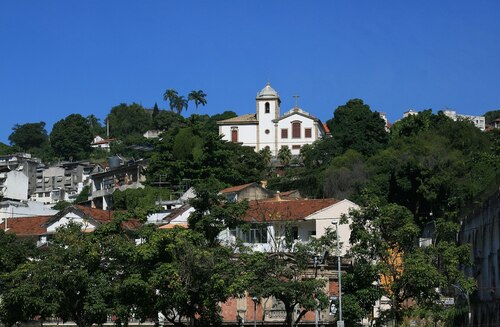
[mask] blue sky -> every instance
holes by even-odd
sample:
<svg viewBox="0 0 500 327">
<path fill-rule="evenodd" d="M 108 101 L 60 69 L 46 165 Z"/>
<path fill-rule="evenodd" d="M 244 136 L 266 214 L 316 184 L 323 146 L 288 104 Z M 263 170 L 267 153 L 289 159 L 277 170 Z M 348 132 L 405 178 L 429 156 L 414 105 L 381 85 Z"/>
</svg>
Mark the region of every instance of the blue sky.
<svg viewBox="0 0 500 327">
<path fill-rule="evenodd" d="M 297 1 L 293 0 L 247 1 L 240 0 L 210 1 L 104 1 L 100 0 L 72 1 L 55 0 L 9 1 L 0 1 L 0 142 L 6 142 L 14 124 L 45 121 L 49 131 L 54 123 L 72 113 L 93 114 L 103 119 L 116 104 L 136 102 L 151 108 L 156 101 L 161 108 L 168 108 L 161 95 L 168 87 L 185 94 L 194 89 L 207 92 L 208 105 L 199 112 L 213 114 L 229 110 L 242 114 L 255 112 L 255 94 L 269 81 L 282 97 L 282 113 L 292 107 L 294 94 L 300 95 L 299 106 L 324 121 L 332 117 L 334 109 L 352 98 L 361 98 L 375 110 L 386 112 L 390 121 L 397 120 L 409 107 L 418 110 L 451 108 L 465 114 L 482 114 L 489 110 L 500 109 L 500 1 L 353 1 Z"/>
</svg>

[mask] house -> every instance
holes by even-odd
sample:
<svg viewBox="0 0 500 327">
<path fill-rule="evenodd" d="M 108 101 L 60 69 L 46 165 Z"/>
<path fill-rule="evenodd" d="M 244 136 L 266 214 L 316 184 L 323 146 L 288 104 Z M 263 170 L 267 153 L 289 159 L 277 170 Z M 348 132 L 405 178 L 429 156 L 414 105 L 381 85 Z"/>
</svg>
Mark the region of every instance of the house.
<svg viewBox="0 0 500 327">
<path fill-rule="evenodd" d="M 2 200 L 4 201 L 0 201 L 0 222 L 7 218 L 12 219 L 23 218 L 37 216 L 51 216 L 57 213 L 58 211 L 45 206 L 42 202 L 30 201 Z"/>
<path fill-rule="evenodd" d="M 37 242 L 37 246 L 41 246 L 47 244 L 46 234 L 46 230 L 45 226 L 44 226 L 51 217 L 52 216 L 35 216 L 31 217 L 21 217 L 13 219 L 4 219 L 0 224 L 0 229 L 8 233 L 16 234 L 20 238 L 30 239 Z"/>
<path fill-rule="evenodd" d="M 279 196 L 269 199 L 249 201 L 249 208 L 242 219 L 250 225 L 245 228 L 239 228 L 223 231 L 218 238 L 223 242 L 232 243 L 239 239 L 255 251 L 276 252 L 286 252 L 298 242 L 308 242 L 313 238 L 320 237 L 326 233 L 329 228 L 338 228 L 341 247 L 340 255 L 344 257 L 349 247 L 350 228 L 348 224 L 340 223 L 341 217 L 352 209 L 359 209 L 358 205 L 348 200 L 326 199 L 291 199 L 285 200 Z M 275 298 L 260 299 L 259 304 L 255 304 L 249 295 L 239 298 L 232 298 L 221 305 L 224 322 L 246 322 L 255 320 L 253 315 L 255 311 L 259 323 L 263 320 L 270 323 L 276 323 L 285 319 L 285 312 L 283 304 Z M 320 269 L 311 267 L 303 278 L 320 278 L 326 281 L 326 291 L 332 301 L 338 296 L 338 271 L 334 260 L 323 260 Z M 309 312 L 303 317 L 302 321 L 311 323 L 318 319 L 321 325 L 331 322 L 332 318 L 328 310 L 322 310 L 316 317 L 314 312 Z M 346 269 L 346 261 L 342 259 L 342 269 Z M 322 256 L 326 258 L 326 253 Z"/>
<path fill-rule="evenodd" d="M 288 147 L 294 156 L 300 154 L 301 147 L 307 144 L 311 144 L 315 141 L 325 136 L 327 133 L 323 124 L 320 120 L 300 108 L 297 105 L 282 116 L 280 110 L 281 101 L 277 92 L 268 84 L 257 94 L 256 101 L 256 112 L 252 114 L 247 114 L 217 122 L 222 139 L 228 141 L 251 147 L 257 152 L 267 147 L 270 149 L 273 156 L 277 156 L 279 150 L 284 147 Z"/>
<path fill-rule="evenodd" d="M 92 207 L 107 210 L 111 207 L 112 193 L 116 190 L 124 191 L 129 188 L 135 189 L 144 187 L 143 183 L 145 182 L 145 172 L 146 166 L 144 161 L 131 161 L 126 163 L 118 158 L 112 157 L 110 160 L 110 170 L 94 173 L 90 175 L 91 192 L 90 197 Z"/>
<path fill-rule="evenodd" d="M 231 187 L 221 190 L 220 194 L 224 196 L 228 202 L 229 201 L 234 202 L 246 200 L 250 201 L 253 200 L 259 200 L 269 198 L 272 194 L 258 183 L 254 182 L 255 183 L 250 183 Z"/>
<path fill-rule="evenodd" d="M 81 224 L 83 232 L 92 232 L 101 225 L 111 222 L 114 218 L 114 212 L 91 208 L 77 205 L 67 207 L 67 208 L 53 215 L 48 216 L 23 217 L 12 219 L 5 219 L 0 224 L 0 228 L 9 233 L 14 233 L 19 237 L 35 239 L 38 246 L 42 246 L 47 245 L 51 238 L 56 233 L 58 228 L 71 223 Z M 135 230 L 139 228 L 141 224 L 138 220 L 129 220 L 122 223 L 122 227 L 127 230 Z"/>
<path fill-rule="evenodd" d="M 112 138 L 108 138 L 106 139 L 98 135 L 96 136 L 95 136 L 91 144 L 92 149 L 93 148 L 97 148 L 102 149 L 109 152 L 111 143 L 117 139 Z"/>
<path fill-rule="evenodd" d="M 242 219 L 249 224 L 251 228 L 239 228 L 224 231 L 219 238 L 224 242 L 232 243 L 239 239 L 255 250 L 268 252 L 275 251 L 281 251 L 290 246 L 289 242 L 308 242 L 310 239 L 323 236 L 328 228 L 333 228 L 332 222 L 339 222 L 342 215 L 348 214 L 350 210 L 359 208 L 356 204 L 348 200 L 326 199 L 291 199 L 285 200 L 277 196 L 276 198 L 250 201 L 248 210 Z M 349 248 L 350 229 L 347 223 L 338 225 L 340 242 L 343 246 L 341 250 L 343 256 Z M 292 235 L 292 239 L 287 239 L 287 235 Z"/>
</svg>

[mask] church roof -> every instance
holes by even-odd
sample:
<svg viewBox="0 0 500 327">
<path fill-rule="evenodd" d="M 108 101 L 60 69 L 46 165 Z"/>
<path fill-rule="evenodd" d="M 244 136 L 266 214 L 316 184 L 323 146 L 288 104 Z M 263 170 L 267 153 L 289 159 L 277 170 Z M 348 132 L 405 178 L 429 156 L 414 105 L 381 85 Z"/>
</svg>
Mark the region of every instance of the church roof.
<svg viewBox="0 0 500 327">
<path fill-rule="evenodd" d="M 279 96 L 276 90 L 275 90 L 271 87 L 269 82 L 267 82 L 266 86 L 257 94 L 257 98 L 270 98 L 279 97 Z"/>
<path fill-rule="evenodd" d="M 244 115 L 219 121 L 218 120 L 217 124 L 222 125 L 243 124 L 257 124 L 258 122 L 257 117 L 256 119 L 256 114 L 248 114 Z"/>
<path fill-rule="evenodd" d="M 314 116 L 303 110 L 300 108 L 297 107 L 293 108 L 287 112 L 282 116 L 278 118 L 273 120 L 273 122 L 277 122 L 291 116 L 296 115 L 297 115 L 311 119 L 315 121 L 319 122 L 320 120 Z"/>
</svg>

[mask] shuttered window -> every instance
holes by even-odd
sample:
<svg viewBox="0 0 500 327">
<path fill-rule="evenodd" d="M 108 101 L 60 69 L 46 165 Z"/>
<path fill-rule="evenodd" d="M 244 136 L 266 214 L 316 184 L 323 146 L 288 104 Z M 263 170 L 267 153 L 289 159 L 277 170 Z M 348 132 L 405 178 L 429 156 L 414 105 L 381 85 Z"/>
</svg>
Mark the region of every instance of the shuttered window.
<svg viewBox="0 0 500 327">
<path fill-rule="evenodd" d="M 292 122 L 292 138 L 301 138 L 301 123 L 299 122 Z"/>
</svg>

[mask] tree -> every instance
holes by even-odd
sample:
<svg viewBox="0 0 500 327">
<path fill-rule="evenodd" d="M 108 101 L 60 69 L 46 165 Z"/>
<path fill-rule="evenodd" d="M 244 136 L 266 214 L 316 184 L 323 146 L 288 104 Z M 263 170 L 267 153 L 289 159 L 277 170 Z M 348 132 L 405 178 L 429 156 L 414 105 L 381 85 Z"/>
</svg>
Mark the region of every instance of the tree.
<svg viewBox="0 0 500 327">
<path fill-rule="evenodd" d="M 500 110 L 493 110 L 486 112 L 484 115 L 486 124 L 489 124 L 496 119 L 500 118 Z"/>
<path fill-rule="evenodd" d="M 269 147 L 267 145 L 266 147 L 260 150 L 259 153 L 262 157 L 266 165 L 269 166 L 270 163 L 272 158 L 272 153 Z"/>
<path fill-rule="evenodd" d="M 188 97 L 188 101 L 194 101 L 196 109 L 196 113 L 198 111 L 198 107 L 201 103 L 202 106 L 205 106 L 207 102 L 205 98 L 206 98 L 207 95 L 201 90 L 195 91 L 196 90 L 192 90 L 189 94 Z"/>
<path fill-rule="evenodd" d="M 217 238 L 221 232 L 227 228 L 235 228 L 242 223 L 240 218 L 246 211 L 249 205 L 245 202 L 225 202 L 223 196 L 219 194 L 219 191 L 224 188 L 224 184 L 212 177 L 205 180 L 201 181 L 195 186 L 196 198 L 191 200 L 191 204 L 195 210 L 190 216 L 188 220 L 190 229 L 202 233 L 210 246 L 214 246 L 219 243 Z"/>
<path fill-rule="evenodd" d="M 10 147 L 7 145 L 1 142 L 0 143 L 0 155 L 6 155 L 12 152 L 11 147 Z"/>
<path fill-rule="evenodd" d="M 423 308 L 431 308 L 438 311 L 444 308 L 434 306 L 441 296 L 435 289 L 445 289 L 453 284 L 467 285 L 469 291 L 473 284 L 472 278 L 466 278 L 459 268 L 470 265 L 467 246 L 454 244 L 454 233 L 445 232 L 452 226 L 440 218 L 436 223 L 436 235 L 440 235 L 429 247 L 419 247 L 414 240 L 421 234 L 421 230 L 415 222 L 412 214 L 407 208 L 394 204 L 383 204 L 377 199 L 367 195 L 364 200 L 365 204 L 361 209 L 350 213 L 352 219 L 351 230 L 351 254 L 356 261 L 360 261 L 370 270 L 375 269 L 381 289 L 391 301 L 391 307 L 387 319 L 393 320 L 398 326 L 402 321 L 404 316 L 409 313 L 412 307 L 408 305 L 408 299 L 414 301 L 417 306 Z"/>
<path fill-rule="evenodd" d="M 311 274 L 316 276 L 313 257 L 331 250 L 335 245 L 335 234 L 330 230 L 322 237 L 307 243 L 294 243 L 291 239 L 292 226 L 284 223 L 283 230 L 279 233 L 286 235 L 285 240 L 275 239 L 273 247 L 276 251 L 270 252 L 255 252 L 245 248 L 240 249 L 240 258 L 244 264 L 247 293 L 258 298 L 273 298 L 281 302 L 286 313 L 284 326 L 296 326 L 308 311 L 321 310 L 327 307 L 329 301 L 325 288 L 325 279 L 310 278 Z M 300 308 L 300 312 L 297 318 L 293 320 L 293 312 L 296 307 Z"/>
<path fill-rule="evenodd" d="M 54 124 L 50 137 L 51 146 L 56 156 L 69 160 L 80 160 L 86 158 L 88 158 L 92 150 L 90 143 L 91 144 L 93 136 L 87 119 L 78 114 L 72 114 Z"/>
<path fill-rule="evenodd" d="M 176 228 L 171 230 L 155 230 L 148 238 L 146 242 L 139 246 L 139 251 L 142 255 L 144 267 L 148 267 L 148 283 L 154 291 L 152 295 L 155 310 L 162 313 L 169 322 L 177 326 L 193 325 L 206 326 L 216 326 L 221 324 L 220 308 L 219 303 L 224 302 L 232 295 L 232 283 L 239 275 L 235 270 L 232 250 L 219 246 L 211 246 L 207 240 L 199 233 L 190 229 Z"/>
<path fill-rule="evenodd" d="M 110 136 L 117 138 L 124 138 L 131 135 L 136 136 L 140 135 L 141 136 L 152 127 L 152 118 L 150 114 L 146 112 L 141 105 L 134 103 L 128 105 L 123 103 L 114 107 L 113 107 L 107 117 L 107 121 L 110 129 Z"/>
<path fill-rule="evenodd" d="M 188 105 L 188 100 L 183 96 L 177 96 L 175 99 L 174 104 L 174 108 L 178 111 L 176 112 L 180 115 L 183 109 L 186 109 L 187 111 Z"/>
<path fill-rule="evenodd" d="M 280 149 L 278 152 L 278 158 L 283 166 L 288 166 L 292 157 L 292 155 L 291 151 L 288 146 L 285 146 L 281 148 Z"/>
<path fill-rule="evenodd" d="M 101 125 L 100 121 L 101 120 L 94 115 L 92 114 L 86 117 L 86 118 L 90 127 L 91 133 L 94 137 L 98 135 L 100 136 L 104 136 L 106 132 L 106 128 Z"/>
<path fill-rule="evenodd" d="M 40 122 L 38 123 L 28 123 L 20 125 L 16 124 L 12 129 L 13 132 L 9 135 L 9 140 L 12 146 L 16 147 L 23 151 L 28 151 L 34 148 L 41 148 L 48 144 L 48 137 L 47 132 L 45 128 L 45 122 Z"/>
<path fill-rule="evenodd" d="M 170 110 L 173 111 L 174 108 L 177 101 L 178 96 L 178 92 L 173 89 L 167 89 L 164 94 L 163 97 L 164 101 L 169 101 Z"/>
<path fill-rule="evenodd" d="M 388 135 L 385 129 L 385 122 L 380 116 L 378 112 L 372 112 L 369 106 L 365 104 L 362 99 L 351 99 L 344 105 L 337 107 L 334 113 L 334 117 L 326 122 L 332 133 L 332 139 L 340 148 L 340 154 L 344 152 L 348 149 L 352 149 L 357 151 L 364 155 L 368 156 L 373 154 L 378 150 L 384 147 L 388 140 Z"/>
<path fill-rule="evenodd" d="M 170 111 L 160 111 L 156 117 L 155 120 L 155 126 L 158 130 L 162 130 L 167 131 L 170 129 L 174 128 L 185 127 L 186 125 L 185 119 L 180 115 L 174 112 Z"/>
</svg>

